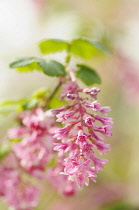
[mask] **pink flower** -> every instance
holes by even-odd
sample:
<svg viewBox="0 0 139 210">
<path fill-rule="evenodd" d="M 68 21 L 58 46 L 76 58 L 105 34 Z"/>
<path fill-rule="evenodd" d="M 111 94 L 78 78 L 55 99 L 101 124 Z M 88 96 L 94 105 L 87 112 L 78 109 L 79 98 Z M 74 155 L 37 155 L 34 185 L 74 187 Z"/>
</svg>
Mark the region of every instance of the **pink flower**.
<svg viewBox="0 0 139 210">
<path fill-rule="evenodd" d="M 103 135 L 107 137 L 112 136 L 112 132 L 110 131 L 112 128 L 112 126 L 108 125 L 106 125 L 102 127 L 94 126 L 94 131 L 102 133 Z"/>
<path fill-rule="evenodd" d="M 64 107 L 57 109 L 53 109 L 51 110 L 54 115 L 56 115 L 60 113 L 60 112 L 65 110 L 65 107 Z"/>
<path fill-rule="evenodd" d="M 54 143 L 55 147 L 54 148 L 55 151 L 58 151 L 58 157 L 59 157 L 63 156 L 64 152 L 67 152 L 68 145 L 66 142 L 65 144 L 63 143 L 64 144 L 58 143 Z"/>
<path fill-rule="evenodd" d="M 96 115 L 94 116 L 95 120 L 101 121 L 100 122 L 104 125 L 109 125 L 113 124 L 112 118 L 108 117 L 102 117 L 98 115 Z"/>
<path fill-rule="evenodd" d="M 89 184 L 89 179 L 87 178 L 91 178 L 94 182 L 96 178 L 96 176 L 95 171 L 93 167 L 90 166 L 90 160 L 85 160 L 81 158 L 79 159 L 75 159 L 67 158 L 66 157 L 64 165 L 65 164 L 64 172 L 62 174 L 68 175 L 70 180 L 75 180 L 79 187 L 82 187 L 84 183 L 88 186 Z"/>
<path fill-rule="evenodd" d="M 61 97 L 65 97 L 68 93 L 69 94 L 73 93 L 74 95 L 74 90 L 76 86 L 77 85 L 73 82 L 72 82 L 68 85 L 63 85 L 63 86 L 65 90 L 64 89 L 61 93 Z"/>
<path fill-rule="evenodd" d="M 90 95 L 95 99 L 97 99 L 97 95 L 100 91 L 100 89 L 98 88 L 93 87 L 92 89 L 87 89 L 89 88 L 84 89 L 83 92 Z"/>
<path fill-rule="evenodd" d="M 71 126 L 69 125 L 67 125 L 63 128 L 57 129 L 55 132 L 54 138 L 60 139 L 64 139 L 63 140 L 67 138 L 71 129 Z"/>
<path fill-rule="evenodd" d="M 69 111 L 62 113 L 60 113 L 56 115 L 57 119 L 56 121 L 58 122 L 62 122 L 68 119 L 72 116 L 73 116 L 74 112 L 73 111 L 67 112 Z"/>
<path fill-rule="evenodd" d="M 19 159 L 22 166 L 24 168 L 31 173 L 32 173 L 32 171 L 37 169 L 42 170 L 44 170 L 44 168 L 48 161 L 48 156 L 47 149 L 39 144 L 40 143 L 32 145 L 28 145 L 28 147 L 22 145 L 22 141 L 21 143 L 17 144 L 14 146 L 14 150 L 16 155 Z"/>
<path fill-rule="evenodd" d="M 86 104 L 86 107 L 92 108 L 94 110 L 92 111 L 99 112 L 101 110 L 101 106 L 98 102 L 97 104 L 97 101 L 95 101 L 91 103 L 90 102 L 86 102 L 85 106 Z"/>
<path fill-rule="evenodd" d="M 111 110 L 111 108 L 107 106 L 103 107 L 102 106 L 100 112 L 105 116 L 107 116 L 106 112 L 112 111 Z"/>
<path fill-rule="evenodd" d="M 95 119 L 92 117 L 85 116 L 84 119 L 86 125 L 90 127 L 94 126 Z"/>
<path fill-rule="evenodd" d="M 91 137 L 98 141 L 104 142 L 104 138 L 103 138 L 95 133 L 93 130 L 90 130 L 89 132 L 91 135 Z"/>
<path fill-rule="evenodd" d="M 104 164 L 108 162 L 109 161 L 105 159 L 101 159 L 94 156 L 93 159 L 94 164 L 96 172 L 101 171 L 104 166 L 102 165 Z"/>
<path fill-rule="evenodd" d="M 75 194 L 77 190 L 77 186 L 76 183 L 72 182 L 73 181 L 68 180 L 68 177 L 64 175 L 60 174 L 59 175 L 60 171 L 64 168 L 63 167 L 62 165 L 58 165 L 53 168 L 48 169 L 47 172 L 47 176 L 48 180 L 52 183 L 53 187 L 57 190 L 62 194 L 65 196 L 70 196 Z"/>
<path fill-rule="evenodd" d="M 94 152 L 94 147 L 96 147 L 98 151 L 101 155 L 105 155 L 106 151 L 110 150 L 109 144 L 104 144 L 104 138 L 103 138 L 95 133 L 98 132 L 102 134 L 107 137 L 112 135 L 111 129 L 112 119 L 107 117 L 102 117 L 98 115 L 93 113 L 89 113 L 86 108 L 91 108 L 91 110 L 95 112 L 99 112 L 106 116 L 106 113 L 111 109 L 108 107 L 103 107 L 96 101 L 91 103 L 87 101 L 87 98 L 80 97 L 79 93 L 81 92 L 85 93 L 90 94 L 96 99 L 97 94 L 100 90 L 95 88 L 90 90 L 85 88 L 85 90 L 81 89 L 73 83 L 66 87 L 65 94 L 65 98 L 71 99 L 71 104 L 64 107 L 62 109 L 57 115 L 57 121 L 64 124 L 69 123 L 63 127 L 56 130 L 56 134 L 54 136 L 58 141 L 60 143 L 55 144 L 54 150 L 58 152 L 58 157 L 64 159 L 59 162 L 64 166 L 64 170 L 60 174 L 68 176 L 68 179 L 72 181 L 77 183 L 80 188 L 84 184 L 89 185 L 89 178 L 96 182 L 96 173 L 102 169 L 104 164 L 107 163 L 107 160 L 95 157 Z M 95 125 L 98 120 L 102 123 L 102 126 Z M 69 95 L 72 96 L 74 95 L 74 97 L 69 97 Z M 94 166 L 91 165 L 94 164 Z"/>
<path fill-rule="evenodd" d="M 76 96 L 78 95 L 74 94 L 67 93 L 66 98 L 70 100 L 74 100 L 78 97 Z"/>
<path fill-rule="evenodd" d="M 95 101 L 91 103 L 90 102 L 86 102 L 85 106 L 86 104 L 86 107 L 89 107 L 93 109 L 93 111 L 97 112 L 101 112 L 104 116 L 107 116 L 106 112 L 107 112 L 111 111 L 110 107 L 104 106 L 106 107 L 102 107 L 99 103 L 96 102 L 98 101 Z"/>
<path fill-rule="evenodd" d="M 102 155 L 106 155 L 106 151 L 111 150 L 109 144 L 105 144 L 101 142 L 96 141 L 92 144 L 98 149 L 98 152 Z"/>
<path fill-rule="evenodd" d="M 84 134 L 82 130 L 79 130 L 78 132 L 77 141 L 76 139 L 76 144 L 79 145 L 79 146 L 82 150 L 85 144 L 86 146 L 87 141 L 85 140 L 87 140 L 87 136 Z"/>
</svg>

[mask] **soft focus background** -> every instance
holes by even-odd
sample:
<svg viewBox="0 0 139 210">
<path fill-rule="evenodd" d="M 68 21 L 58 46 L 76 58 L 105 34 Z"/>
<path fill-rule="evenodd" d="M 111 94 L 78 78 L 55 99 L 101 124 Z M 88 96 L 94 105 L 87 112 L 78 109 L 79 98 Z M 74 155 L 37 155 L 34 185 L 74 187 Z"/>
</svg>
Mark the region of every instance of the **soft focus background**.
<svg viewBox="0 0 139 210">
<path fill-rule="evenodd" d="M 112 55 L 97 55 L 88 63 L 97 69 L 102 78 L 101 92 L 98 99 L 102 104 L 111 106 L 112 110 L 111 115 L 114 119 L 113 137 L 109 139 L 112 149 L 107 156 L 109 163 L 105 165 L 104 170 L 98 174 L 98 179 L 97 184 L 91 183 L 89 188 L 86 187 L 73 197 L 65 198 L 59 195 L 49 186 L 45 186 L 38 210 L 73 210 L 77 209 L 84 210 L 139 210 L 139 126 L 139 0 L 42 0 L 1 0 L 0 3 L 0 101 L 7 99 L 15 99 L 30 95 L 35 89 L 46 86 L 52 88 L 56 79 L 50 79 L 38 72 L 22 74 L 8 68 L 8 64 L 17 57 L 40 55 L 36 43 L 45 38 L 50 38 L 71 39 L 80 36 L 84 36 L 95 40 L 99 40 L 108 46 L 113 51 Z M 9 118 L 0 116 L 0 137 L 4 137 L 7 127 L 13 125 Z M 7 210 L 7 206 L 0 202 L 0 210 Z"/>
</svg>

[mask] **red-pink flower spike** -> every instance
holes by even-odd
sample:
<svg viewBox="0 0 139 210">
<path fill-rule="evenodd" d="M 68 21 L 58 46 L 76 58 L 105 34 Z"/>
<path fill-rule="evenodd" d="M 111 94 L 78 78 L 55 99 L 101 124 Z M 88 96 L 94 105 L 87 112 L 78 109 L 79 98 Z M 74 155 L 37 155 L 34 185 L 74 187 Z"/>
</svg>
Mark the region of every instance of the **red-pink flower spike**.
<svg viewBox="0 0 139 210">
<path fill-rule="evenodd" d="M 64 170 L 59 173 L 68 176 L 68 179 L 72 181 L 77 183 L 79 187 L 82 187 L 84 184 L 88 186 L 89 184 L 89 178 L 91 178 L 95 183 L 96 179 L 96 173 L 102 170 L 104 164 L 109 160 L 97 158 L 95 155 L 94 148 L 96 148 L 101 155 L 105 155 L 107 150 L 111 150 L 109 144 L 104 144 L 104 138 L 103 138 L 97 134 L 99 133 L 107 137 L 111 136 L 112 134 L 111 130 L 112 126 L 112 118 L 107 117 L 107 113 L 111 109 L 108 107 L 102 107 L 97 101 L 89 102 L 87 98 L 84 98 L 80 96 L 81 93 L 85 93 L 90 96 L 96 100 L 98 92 L 101 90 L 97 88 L 87 89 L 80 89 L 75 82 L 72 82 L 68 85 L 64 85 L 65 90 L 62 93 L 61 97 L 73 102 L 69 105 L 53 111 L 57 118 L 57 122 L 62 122 L 65 126 L 56 130 L 55 133 L 54 138 L 57 138 L 58 142 L 59 143 L 55 143 L 54 151 L 58 151 L 58 158 L 64 157 L 63 161 L 60 162 L 64 166 Z M 97 114 L 99 111 L 104 117 Z M 90 108 L 92 112 L 88 112 Z"/>
</svg>

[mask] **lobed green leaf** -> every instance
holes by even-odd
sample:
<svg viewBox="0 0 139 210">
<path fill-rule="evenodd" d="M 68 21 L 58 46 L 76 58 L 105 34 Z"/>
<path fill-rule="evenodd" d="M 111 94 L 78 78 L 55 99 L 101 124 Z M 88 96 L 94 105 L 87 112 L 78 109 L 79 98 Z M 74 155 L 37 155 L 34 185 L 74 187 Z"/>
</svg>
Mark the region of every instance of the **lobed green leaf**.
<svg viewBox="0 0 139 210">
<path fill-rule="evenodd" d="M 99 42 L 92 41 L 88 39 L 80 38 L 72 40 L 71 47 L 71 53 L 82 58 L 86 59 L 90 59 L 94 55 L 100 51 L 107 53 L 110 53 L 109 49 L 101 43 Z"/>
<path fill-rule="evenodd" d="M 52 60 L 45 60 L 40 58 L 34 57 L 29 57 L 27 58 L 22 58 L 18 59 L 10 64 L 10 67 L 15 69 L 21 72 L 26 72 L 36 70 L 43 71 L 46 75 L 54 77 L 55 76 L 59 76 L 64 75 L 66 74 L 64 66 L 60 63 L 56 61 Z"/>
<path fill-rule="evenodd" d="M 97 72 L 93 69 L 89 67 L 84 65 L 78 64 L 77 67 L 78 65 L 78 70 L 76 72 L 76 77 L 78 78 L 84 83 L 88 86 L 90 86 L 94 84 L 100 84 L 101 82 L 101 80 Z"/>
<path fill-rule="evenodd" d="M 39 58 L 33 57 L 22 57 L 24 58 L 20 58 L 16 60 L 10 64 L 10 68 L 13 68 L 20 72 L 27 72 L 35 70 L 42 71 L 42 70 L 39 64 L 40 60 Z"/>
<path fill-rule="evenodd" d="M 59 77 L 57 76 L 62 76 L 66 75 L 65 67 L 60 63 L 56 61 L 52 60 L 48 60 L 46 61 L 41 63 L 40 65 L 44 73 L 45 74 L 49 76 L 50 76 L 54 77 L 53 76 Z"/>
<path fill-rule="evenodd" d="M 57 52 L 63 51 L 68 49 L 68 43 L 66 41 L 58 39 L 46 39 L 48 40 L 41 41 L 39 44 L 39 48 L 42 54 L 56 53 Z"/>
</svg>

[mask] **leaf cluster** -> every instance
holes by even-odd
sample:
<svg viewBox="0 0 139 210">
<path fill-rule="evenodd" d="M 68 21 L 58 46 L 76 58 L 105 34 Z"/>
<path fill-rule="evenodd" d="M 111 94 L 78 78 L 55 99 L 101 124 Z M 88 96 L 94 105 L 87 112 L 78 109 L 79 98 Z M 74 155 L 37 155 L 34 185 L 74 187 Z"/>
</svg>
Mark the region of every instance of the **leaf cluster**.
<svg viewBox="0 0 139 210">
<path fill-rule="evenodd" d="M 77 56 L 83 59 L 89 59 L 99 51 L 106 53 L 110 53 L 110 50 L 105 46 L 101 43 L 87 39 L 83 38 L 78 38 L 69 42 L 64 40 L 56 39 L 50 39 L 44 40 L 39 43 L 39 48 L 41 53 L 44 55 L 66 51 L 68 57 L 75 56 Z M 29 72 L 35 70 L 40 71 L 47 75 L 47 76 L 54 77 L 61 77 L 66 76 L 67 73 L 65 69 L 64 65 L 54 60 L 35 57 L 24 57 L 16 60 L 10 64 L 10 67 L 15 69 L 20 72 Z M 97 72 L 92 68 L 85 65 L 77 65 L 76 77 L 78 78 L 84 83 L 89 86 L 95 84 L 100 84 L 101 80 Z M 35 103 L 35 100 L 34 102 L 31 103 Z"/>
</svg>

